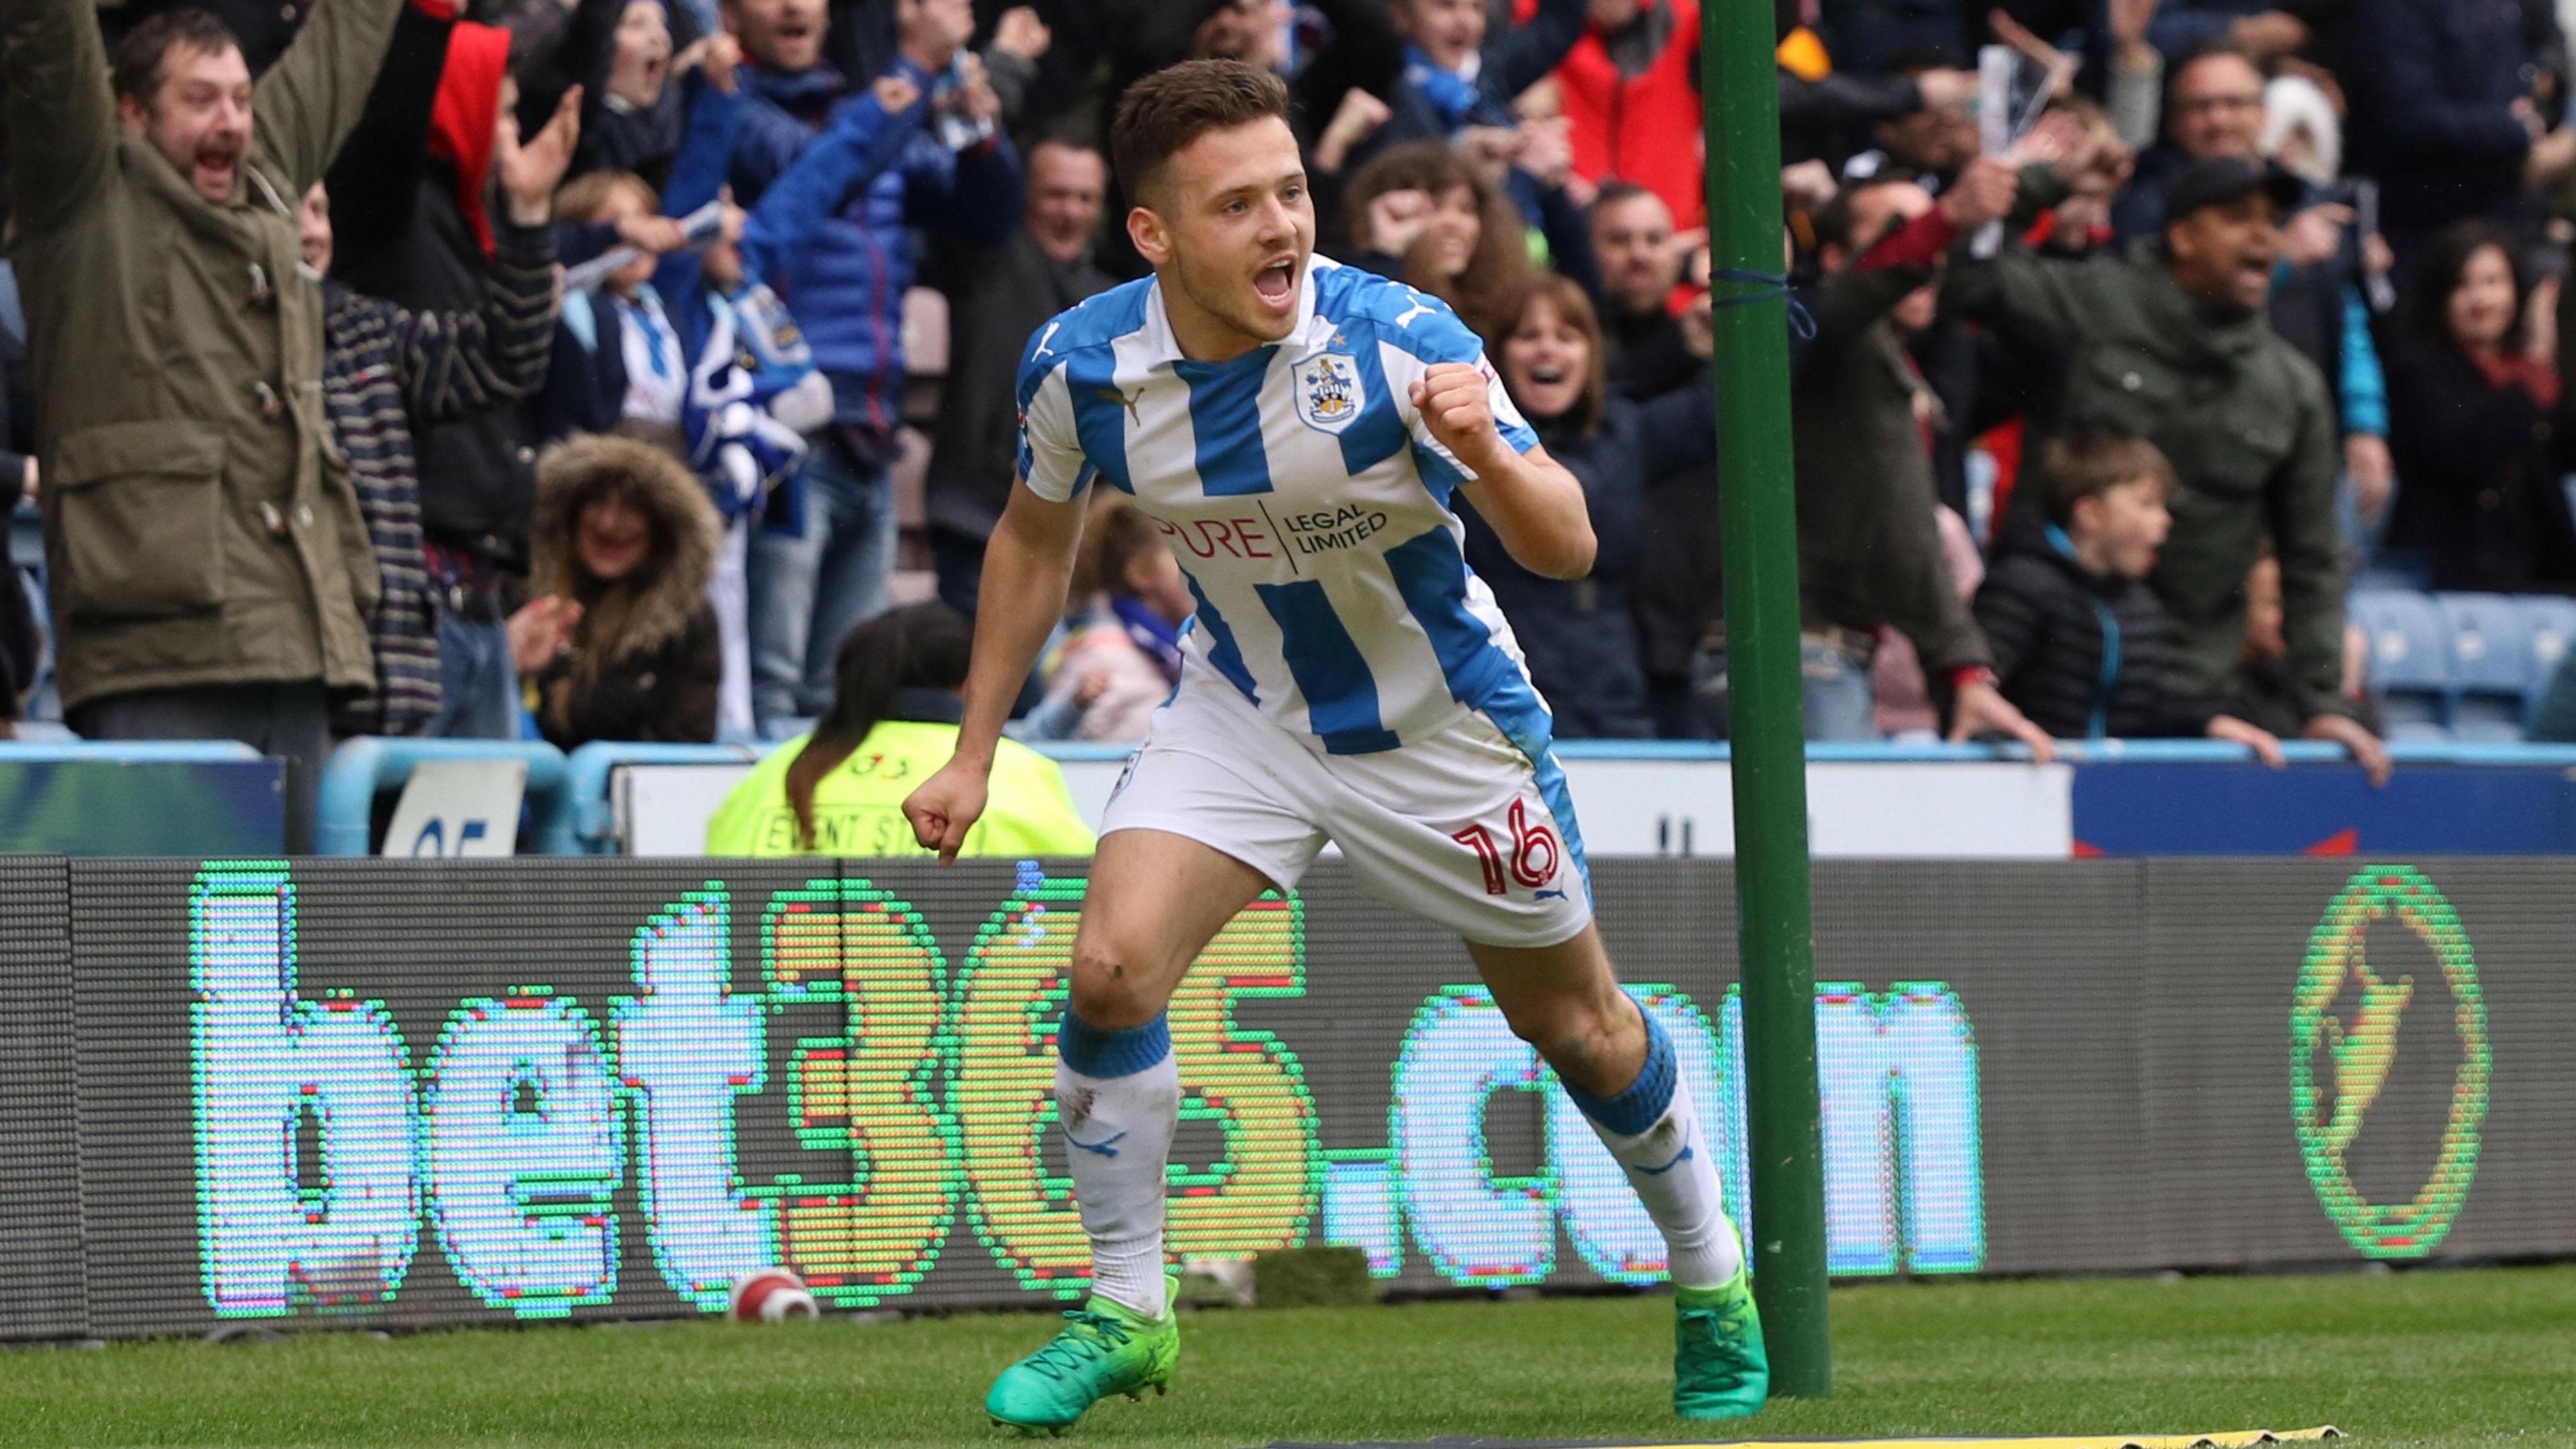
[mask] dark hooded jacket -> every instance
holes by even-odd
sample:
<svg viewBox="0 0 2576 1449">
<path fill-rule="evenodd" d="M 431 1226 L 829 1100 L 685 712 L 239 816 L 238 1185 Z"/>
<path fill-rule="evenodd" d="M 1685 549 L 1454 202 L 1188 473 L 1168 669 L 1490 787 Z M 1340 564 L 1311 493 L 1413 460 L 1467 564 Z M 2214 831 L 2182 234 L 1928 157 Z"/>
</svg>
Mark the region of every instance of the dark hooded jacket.
<svg viewBox="0 0 2576 1449">
<path fill-rule="evenodd" d="M 438 712 L 442 693 L 435 615 L 422 549 L 417 468 L 410 418 L 436 423 L 515 403 L 543 380 L 556 306 L 551 232 L 503 225 L 484 305 L 473 313 L 416 313 L 326 281 L 324 404 L 336 442 L 348 460 L 383 581 L 382 600 L 369 625 L 378 678 L 374 693 L 335 710 L 334 728 L 344 734 L 418 734 Z"/>
<path fill-rule="evenodd" d="M 537 721 L 547 740 L 566 750 L 597 740 L 702 744 L 713 740 L 721 666 L 716 621 L 706 597 L 721 527 L 707 494 L 685 465 L 660 448 L 629 438 L 594 435 L 550 447 L 539 465 L 531 544 L 533 592 L 577 601 L 585 610 L 570 651 L 538 676 Z M 581 509 L 604 496 L 622 497 L 652 521 L 654 544 L 634 575 L 605 585 L 585 574 L 575 556 L 575 538 Z"/>
<path fill-rule="evenodd" d="M 544 380 L 555 301 L 555 246 L 550 228 L 514 228 L 504 215 L 495 219 L 495 249 L 481 304 L 474 312 L 417 312 L 352 290 L 336 277 L 326 280 L 323 399 L 334 439 L 348 460 L 383 582 L 382 601 L 369 623 L 378 680 L 373 694 L 335 708 L 333 729 L 340 734 L 415 735 L 437 715 L 442 697 L 437 612 L 424 555 L 414 430 L 489 409 L 511 410 Z M 423 155 L 428 147 L 454 20 L 427 15 L 415 5 L 402 13 L 362 121 L 329 176 L 337 237 L 344 248 L 362 249 L 407 231 L 418 196 L 418 175 L 391 158 Z"/>
<path fill-rule="evenodd" d="M 432 118 L 429 152 L 414 192 L 410 222 L 390 237 L 344 246 L 333 271 L 356 290 L 417 312 L 472 313 L 484 304 L 492 242 L 491 138 L 509 40 L 507 31 L 461 23 L 455 27 Z M 423 530 L 430 544 L 459 552 L 506 572 L 525 569 L 534 458 L 532 426 L 521 409 L 499 407 L 442 423 L 415 419 Z"/>
<path fill-rule="evenodd" d="M 2055 739 L 2146 738 L 2202 734 L 2218 708 L 2213 702 L 2184 699 L 2172 690 L 2174 666 L 2164 613 L 2152 589 L 2142 581 L 2095 574 L 2078 561 L 2064 531 L 2051 527 L 2045 549 L 2017 549 L 1998 559 L 1975 596 L 1974 615 L 1989 643 L 2003 696 Z"/>
</svg>

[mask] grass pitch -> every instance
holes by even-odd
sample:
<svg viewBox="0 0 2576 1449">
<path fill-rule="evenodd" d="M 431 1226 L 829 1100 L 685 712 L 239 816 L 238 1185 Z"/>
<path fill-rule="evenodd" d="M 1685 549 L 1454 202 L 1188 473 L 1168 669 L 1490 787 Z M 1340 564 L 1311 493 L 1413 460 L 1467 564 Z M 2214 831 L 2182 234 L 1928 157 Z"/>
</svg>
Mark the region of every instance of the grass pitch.
<svg viewBox="0 0 2576 1449">
<path fill-rule="evenodd" d="M 1788 1402 L 1709 1438 L 1931 1434 L 2170 1432 L 2339 1424 L 2367 1448 L 2576 1444 L 2576 1268 L 2167 1282 L 1959 1282 L 1854 1288 L 1834 1295 L 1838 1392 L 1832 1401 Z M 1016 1313 L 746 1330 L 721 1324 L 457 1331 L 382 1340 L 346 1333 L 223 1347 L 179 1342 L 0 1354 L 0 1443 L 16 1445 L 714 1446 L 1011 1444 L 978 1411 L 991 1374 L 1051 1331 L 1052 1318 Z M 1571 1439 L 1684 1437 L 1668 1410 L 1671 1306 L 1666 1296 L 1194 1314 L 1185 1324 L 1182 1362 L 1170 1398 L 1100 1406 L 1065 1441 L 1182 1447 L 1474 1435 Z"/>
</svg>

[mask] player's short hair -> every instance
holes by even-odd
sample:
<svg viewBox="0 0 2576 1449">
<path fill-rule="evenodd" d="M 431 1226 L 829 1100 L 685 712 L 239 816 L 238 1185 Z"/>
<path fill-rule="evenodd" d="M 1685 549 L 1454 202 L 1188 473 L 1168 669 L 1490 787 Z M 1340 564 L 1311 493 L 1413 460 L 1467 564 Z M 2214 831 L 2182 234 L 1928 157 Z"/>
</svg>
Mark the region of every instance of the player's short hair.
<svg viewBox="0 0 2576 1449">
<path fill-rule="evenodd" d="M 1151 74 L 1129 88 L 1121 98 L 1111 130 L 1112 159 L 1119 182 L 1129 195 L 1149 206 L 1169 158 L 1203 135 L 1273 117 L 1287 123 L 1290 99 L 1284 82 L 1267 70 L 1231 59 L 1188 60 Z"/>
<path fill-rule="evenodd" d="M 219 17 L 204 9 L 185 7 L 158 13 L 136 25 L 117 45 L 112 59 L 110 77 L 113 94 L 120 99 L 130 97 L 148 104 L 160 89 L 164 61 L 174 47 L 211 55 L 240 48 L 238 39 Z"/>
<path fill-rule="evenodd" d="M 2074 506 L 2083 499 L 2100 497 L 2112 489 L 2149 478 L 2168 494 L 2175 485 L 2175 473 L 2167 457 L 2153 443 L 2142 438 L 2113 432 L 2082 432 L 2052 442 L 2043 453 L 2042 466 L 2048 482 L 2043 496 L 2049 518 L 2061 526 L 2071 523 Z"/>
</svg>

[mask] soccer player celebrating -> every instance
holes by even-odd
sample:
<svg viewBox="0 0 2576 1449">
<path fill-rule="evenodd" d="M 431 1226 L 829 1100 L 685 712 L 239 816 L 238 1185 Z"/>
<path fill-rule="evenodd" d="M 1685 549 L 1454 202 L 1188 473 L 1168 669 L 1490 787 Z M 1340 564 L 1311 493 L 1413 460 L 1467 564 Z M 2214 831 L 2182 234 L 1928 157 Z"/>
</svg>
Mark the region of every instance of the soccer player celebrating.
<svg viewBox="0 0 2576 1449">
<path fill-rule="evenodd" d="M 1582 491 L 1514 411 L 1476 339 L 1439 300 L 1312 253 L 1314 217 L 1281 82 L 1254 66 L 1212 59 L 1159 71 L 1125 92 L 1112 130 L 1114 165 L 1134 205 L 1126 226 L 1155 275 L 1091 298 L 1034 335 L 1019 374 L 1021 479 L 991 540 L 957 754 L 904 805 L 921 843 L 952 859 L 980 814 L 1004 717 L 1065 601 L 1087 486 L 1096 478 L 1132 496 L 1174 548 L 1197 602 L 1180 681 L 1108 809 L 1073 956 L 1054 1095 L 1093 1267 L 1093 1296 L 1050 1344 L 1002 1372 L 986 1403 L 998 1423 L 1061 1430 L 1103 1397 L 1166 1387 L 1179 1349 L 1164 1259 L 1165 1169 L 1182 1094 L 1163 1012 L 1176 983 L 1217 931 L 1268 888 L 1290 889 L 1329 838 L 1372 894 L 1458 931 L 1510 1026 L 1550 1063 L 1633 1185 L 1665 1239 L 1678 1303 L 1675 1410 L 1693 1420 L 1749 1415 L 1765 1401 L 1769 1372 L 1737 1235 L 1671 1041 L 1620 989 L 1595 925 L 1575 816 L 1550 745 L 1551 719 L 1488 588 L 1464 566 L 1454 495 L 1487 519 L 1515 559 L 1548 577 L 1582 577 L 1596 550 Z"/>
</svg>

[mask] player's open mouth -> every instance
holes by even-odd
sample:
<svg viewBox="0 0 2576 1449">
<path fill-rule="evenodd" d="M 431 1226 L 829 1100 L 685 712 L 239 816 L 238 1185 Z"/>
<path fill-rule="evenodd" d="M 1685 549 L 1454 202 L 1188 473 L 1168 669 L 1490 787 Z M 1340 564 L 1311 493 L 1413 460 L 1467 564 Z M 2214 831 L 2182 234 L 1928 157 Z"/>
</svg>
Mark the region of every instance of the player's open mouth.
<svg viewBox="0 0 2576 1449">
<path fill-rule="evenodd" d="M 1282 307 L 1293 302 L 1296 289 L 1296 261 L 1292 258 L 1272 263 L 1255 273 L 1253 286 L 1264 302 L 1274 307 Z"/>
</svg>

